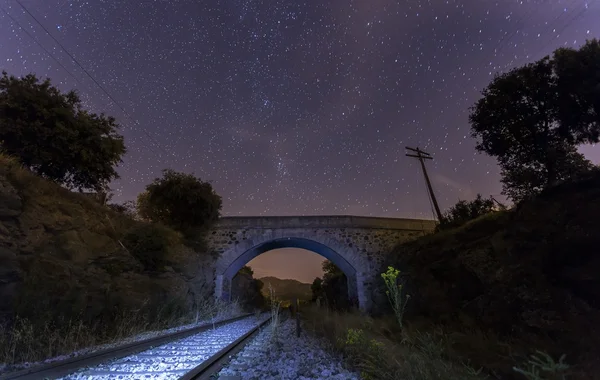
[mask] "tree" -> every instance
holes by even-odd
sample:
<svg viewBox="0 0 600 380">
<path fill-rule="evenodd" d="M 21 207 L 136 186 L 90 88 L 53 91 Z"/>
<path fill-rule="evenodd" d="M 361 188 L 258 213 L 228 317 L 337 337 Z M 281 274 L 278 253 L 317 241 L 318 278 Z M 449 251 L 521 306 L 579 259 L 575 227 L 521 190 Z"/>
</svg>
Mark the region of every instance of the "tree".
<svg viewBox="0 0 600 380">
<path fill-rule="evenodd" d="M 509 198 L 515 200 L 521 200 L 530 198 L 538 194 L 548 187 L 547 179 L 547 168 L 538 161 L 527 162 L 527 161 L 512 160 L 503 164 L 501 168 L 501 181 L 503 185 L 503 193 Z M 565 144 L 561 147 L 556 148 L 562 150 L 557 154 L 562 158 L 556 161 L 555 169 L 557 174 L 557 181 L 562 180 L 575 180 L 583 174 L 593 169 L 592 163 L 586 159 L 577 151 L 575 146 Z"/>
<path fill-rule="evenodd" d="M 234 277 L 232 281 L 232 295 L 240 301 L 244 308 L 250 311 L 257 308 L 263 308 L 266 304 L 266 299 L 262 292 L 264 284 L 261 280 L 255 279 L 253 277 L 253 270 L 248 266 L 244 266 Z"/>
<path fill-rule="evenodd" d="M 320 299 L 323 297 L 324 293 L 322 284 L 323 282 L 321 278 L 315 278 L 315 279 L 311 285 L 312 299 L 312 301 L 317 301 L 315 300 Z"/>
<path fill-rule="evenodd" d="M 143 219 L 155 222 L 161 222 L 183 233 L 205 231 L 219 218 L 222 205 L 222 199 L 213 189 L 210 183 L 201 181 L 192 174 L 181 173 L 168 169 L 163 171 L 163 178 L 157 178 L 146 187 L 146 191 L 140 194 L 137 200 L 138 212 Z"/>
<path fill-rule="evenodd" d="M 119 177 L 115 169 L 118 164 L 122 162 L 121 158 L 126 151 L 122 136 L 117 133 L 119 127 L 114 118 L 89 112 L 83 109 L 80 99 L 75 91 L 64 93 L 52 85 L 49 79 L 40 81 L 33 73 L 19 79 L 4 72 L 0 80 L 0 145 L 4 152 L 18 159 L 21 164 L 39 175 L 72 189 L 102 191 L 106 189 L 109 182 Z"/>
<path fill-rule="evenodd" d="M 338 267 L 329 260 L 325 260 L 322 265 L 322 268 L 324 273 L 322 283 L 323 294 L 330 306 L 336 309 L 342 310 L 347 309 L 350 305 L 350 301 L 348 298 L 348 294 L 347 277 Z"/>
<path fill-rule="evenodd" d="M 598 141 L 600 126 L 596 111 L 600 109 L 596 92 L 592 90 L 600 85 L 600 75 L 586 64 L 587 60 L 600 59 L 600 51 L 597 47 L 597 41 L 590 41 L 578 51 L 570 49 L 555 51 L 554 58 L 546 57 L 538 61 L 496 76 L 482 93 L 483 97 L 471 108 L 469 118 L 472 136 L 478 139 L 476 149 L 497 158 L 503 177 L 503 192 L 515 201 L 519 201 L 561 181 L 570 179 L 582 170 L 588 170 L 593 165 L 576 151 L 576 143 L 593 143 Z M 571 76 L 585 83 L 586 91 L 566 84 Z M 577 112 L 584 112 L 586 116 L 570 116 L 574 102 L 578 104 Z"/>
<path fill-rule="evenodd" d="M 254 273 L 251 267 L 250 267 L 246 265 L 240 269 L 238 273 L 247 275 L 251 277 L 253 277 Z"/>
<path fill-rule="evenodd" d="M 476 197 L 474 200 L 470 201 L 461 200 L 445 212 L 440 223 L 440 228 L 450 228 L 462 225 L 469 221 L 491 212 L 494 210 L 494 201 L 491 199 L 483 199 L 480 193 Z"/>
<path fill-rule="evenodd" d="M 559 133 L 571 142 L 580 143 L 593 143 L 598 141 L 600 137 L 600 40 L 594 39 L 585 43 L 580 49 L 564 48 L 557 49 L 554 53 L 555 71 L 557 78 L 558 98 L 561 106 L 558 115 L 560 121 Z"/>
</svg>

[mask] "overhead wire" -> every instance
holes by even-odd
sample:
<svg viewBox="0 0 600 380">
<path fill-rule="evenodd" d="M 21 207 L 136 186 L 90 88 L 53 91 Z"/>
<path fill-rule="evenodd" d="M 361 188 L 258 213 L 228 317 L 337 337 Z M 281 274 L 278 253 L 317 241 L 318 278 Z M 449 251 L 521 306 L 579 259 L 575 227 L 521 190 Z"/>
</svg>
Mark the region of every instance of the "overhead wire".
<svg viewBox="0 0 600 380">
<path fill-rule="evenodd" d="M 505 33 L 497 44 L 493 51 L 496 56 L 500 54 L 500 53 L 512 38 L 519 32 L 519 28 L 515 28 L 512 32 L 507 34 Z M 522 24 L 525 20 L 525 23 L 531 19 L 535 13 L 537 8 L 535 6 L 530 9 L 530 11 L 521 16 L 517 21 L 517 25 Z M 472 66 L 476 68 L 486 67 L 488 66 L 485 61 L 489 61 L 489 57 L 485 57 L 480 60 L 478 65 Z"/>
<path fill-rule="evenodd" d="M 558 39 L 564 30 L 570 26 L 574 22 L 583 16 L 584 13 L 589 9 L 589 5 L 594 3 L 596 0 L 592 0 L 589 2 L 586 0 L 583 1 L 583 6 L 578 13 L 569 20 L 558 32 L 554 37 L 553 37 L 536 52 L 534 56 L 538 55 L 542 52 L 551 44 L 557 39 Z"/>
<path fill-rule="evenodd" d="M 63 45 L 60 41 L 58 41 L 40 21 L 22 4 L 20 0 L 15 0 L 28 15 L 44 30 L 71 59 L 101 90 L 123 113 L 128 119 L 140 128 L 141 132 L 145 134 L 152 142 L 155 146 L 168 156 L 172 156 L 175 154 L 167 152 L 157 140 L 141 126 L 141 124 L 130 115 L 125 109 L 83 66 Z"/>
<path fill-rule="evenodd" d="M 47 49 L 26 29 L 9 13 L 0 5 L 0 10 L 7 16 L 11 19 L 10 20 L 24 32 L 49 56 L 69 75 L 78 83 L 82 84 L 80 80 L 69 70 L 65 66 Z"/>
</svg>

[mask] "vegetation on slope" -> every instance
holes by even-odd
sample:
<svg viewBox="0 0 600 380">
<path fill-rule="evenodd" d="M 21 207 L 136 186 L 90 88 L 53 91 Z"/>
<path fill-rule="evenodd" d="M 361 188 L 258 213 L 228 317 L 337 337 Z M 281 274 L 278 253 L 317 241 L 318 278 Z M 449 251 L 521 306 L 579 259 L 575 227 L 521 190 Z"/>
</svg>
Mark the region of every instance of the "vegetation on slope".
<svg viewBox="0 0 600 380">
<path fill-rule="evenodd" d="M 93 190 L 106 194 L 109 182 L 118 177 L 116 168 L 126 150 L 114 118 L 84 110 L 76 92 L 63 93 L 48 80 L 41 81 L 33 74 L 18 78 L 3 73 L 0 79 L 0 146 L 4 152 L 0 158 L 0 362 L 12 363 L 41 359 L 139 332 L 198 319 L 212 300 L 213 275 L 203 234 L 219 217 L 222 201 L 209 184 L 192 175 L 167 170 L 146 188 L 139 203 L 108 206 L 74 190 Z"/>
<path fill-rule="evenodd" d="M 518 204 L 511 210 L 493 211 L 492 203 L 479 197 L 471 202 L 460 202 L 445 214 L 436 233 L 395 247 L 385 264 L 401 271 L 400 285 L 404 295 L 397 299 L 397 316 L 393 317 L 383 280 L 372 296 L 384 312 L 376 322 L 367 317 L 332 313 L 328 310 L 306 315 L 314 330 L 326 337 L 369 379 L 466 379 L 471 376 L 501 379 L 598 379 L 600 332 L 596 322 L 600 319 L 600 261 L 597 253 L 600 245 L 600 171 L 577 151 L 579 144 L 599 142 L 600 136 L 600 41 L 591 39 L 579 49 L 560 48 L 551 56 L 495 76 L 470 113 L 471 133 L 477 140 L 477 150 L 496 158 L 500 167 L 504 194 Z M 565 357 L 572 367 L 552 360 Z M 385 322 L 386 317 L 395 321 L 392 325 Z"/>
<path fill-rule="evenodd" d="M 513 210 L 491 212 L 457 227 L 440 231 L 397 246 L 389 256 L 386 264 L 400 269 L 400 313 L 394 313 L 384 292 L 388 289 L 382 279 L 377 285 L 379 312 L 372 317 L 352 312 L 336 312 L 316 303 L 303 311 L 306 329 L 330 341 L 332 348 L 344 355 L 349 363 L 368 379 L 428 380 L 433 379 L 590 379 L 600 372 L 600 330 L 596 323 L 600 318 L 600 262 L 598 255 L 600 220 L 596 217 L 600 212 L 600 172 L 595 171 L 578 180 L 547 189 L 534 199 L 522 203 Z M 546 362 L 545 353 L 557 363 L 562 354 L 567 365 L 549 365 L 546 371 L 531 358 L 532 353 Z M 522 373 L 539 371 L 539 377 Z"/>
<path fill-rule="evenodd" d="M 212 273 L 204 258 L 181 244 L 179 233 L 167 227 L 134 220 L 110 209 L 79 193 L 74 193 L 23 168 L 15 159 L 0 154 L 0 278 L 0 362 L 15 363 L 27 360 L 37 360 L 152 329 L 162 328 L 201 317 L 209 305 L 204 300 L 211 299 Z"/>
</svg>

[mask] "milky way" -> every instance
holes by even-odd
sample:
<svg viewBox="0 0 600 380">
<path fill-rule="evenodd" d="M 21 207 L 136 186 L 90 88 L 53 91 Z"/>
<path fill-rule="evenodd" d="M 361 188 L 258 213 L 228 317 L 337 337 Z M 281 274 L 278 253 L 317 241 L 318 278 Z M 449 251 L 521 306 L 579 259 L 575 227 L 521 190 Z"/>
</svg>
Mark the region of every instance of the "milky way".
<svg viewBox="0 0 600 380">
<path fill-rule="evenodd" d="M 433 216 L 418 163 L 406 156 L 404 146 L 418 146 L 433 154 L 435 160 L 429 163 L 430 176 L 442 208 L 481 192 L 484 196 L 500 194 L 498 169 L 493 159 L 476 153 L 469 133 L 468 110 L 495 73 L 535 60 L 561 46 L 579 47 L 587 38 L 600 37 L 600 0 L 532 1 L 496 0 L 432 1 L 348 0 L 322 1 L 242 0 L 214 1 L 21 0 L 23 4 L 117 102 L 117 106 L 14 0 L 0 0 L 0 68 L 18 76 L 31 72 L 50 77 L 62 89 L 78 89 L 87 108 L 113 115 L 119 120 L 129 151 L 119 170 L 122 178 L 112 185 L 118 200 L 133 199 L 164 167 L 193 173 L 211 182 L 224 199 L 224 215 L 280 215 L 345 214 L 429 218 Z M 584 150 L 593 161 L 600 161 L 600 149 L 591 146 Z M 51 58 L 31 37 L 36 38 L 60 63 Z"/>
</svg>

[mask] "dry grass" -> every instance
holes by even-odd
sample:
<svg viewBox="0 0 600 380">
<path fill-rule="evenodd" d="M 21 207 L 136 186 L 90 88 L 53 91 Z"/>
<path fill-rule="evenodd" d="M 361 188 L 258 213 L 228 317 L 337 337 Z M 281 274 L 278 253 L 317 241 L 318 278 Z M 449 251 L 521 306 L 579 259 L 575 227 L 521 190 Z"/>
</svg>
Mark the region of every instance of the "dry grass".
<svg viewBox="0 0 600 380">
<path fill-rule="evenodd" d="M 332 349 L 342 354 L 350 366 L 359 372 L 364 379 L 391 380 L 455 380 L 484 379 L 482 371 L 473 369 L 468 361 L 454 356 L 452 352 L 452 338 L 440 330 L 435 330 L 424 333 L 411 329 L 409 324 L 400 330 L 393 316 L 376 319 L 357 313 L 340 313 L 312 306 L 303 310 L 305 329 L 329 342 Z"/>
<path fill-rule="evenodd" d="M 102 205 L 89 197 L 79 193 L 71 191 L 51 181 L 44 179 L 25 168 L 14 158 L 0 152 L 0 176 L 5 177 L 18 192 L 23 201 L 25 215 L 35 215 L 37 222 L 47 226 L 60 226 L 74 219 L 82 225 L 86 225 L 89 230 L 101 236 L 107 236 L 115 240 L 114 250 L 123 249 L 121 242 L 124 232 L 136 224 L 134 220 L 111 209 Z"/>
<path fill-rule="evenodd" d="M 172 297 L 170 302 L 159 302 L 155 299 L 146 301 L 140 308 L 138 302 L 131 302 L 135 309 L 121 308 L 115 311 L 105 303 L 100 304 L 100 316 L 95 312 L 86 314 L 87 307 L 103 295 L 96 289 L 92 300 L 76 282 L 61 285 L 60 281 L 36 284 L 37 277 L 29 271 L 35 261 L 25 260 L 28 266 L 23 270 L 27 274 L 13 309 L 15 314 L 2 316 L 7 322 L 0 326 L 0 364 L 0 372 L 21 363 L 34 362 L 129 339 L 138 335 L 208 320 L 219 320 L 241 314 L 240 306 L 215 303 L 211 297 L 196 301 L 193 311 L 183 297 Z M 34 229 L 42 226 L 46 234 L 42 243 L 32 240 L 22 241 L 29 253 L 38 254 L 40 249 L 51 260 L 77 263 L 74 267 L 88 260 L 103 255 L 128 258 L 129 252 L 122 243 L 125 233 L 139 223 L 100 204 L 86 196 L 69 190 L 36 175 L 23 167 L 14 159 L 0 152 L 0 178 L 5 179 L 15 188 L 22 202 L 22 214 L 18 216 L 18 225 L 25 224 Z M 76 240 L 70 235 L 60 234 L 70 229 L 86 230 L 85 240 Z M 53 297 L 46 297 L 48 284 L 55 286 L 61 292 L 52 293 Z M 72 286 L 73 300 L 65 293 L 67 286 Z M 114 276 L 122 272 L 122 268 L 115 267 Z M 53 276 L 45 276 L 44 281 L 51 281 Z M 107 282 L 107 293 L 111 287 Z M 81 315 L 75 310 L 82 310 Z"/>
<path fill-rule="evenodd" d="M 432 325 L 424 321 L 418 325 L 408 322 L 400 329 L 393 315 L 377 318 L 373 318 L 357 312 L 349 313 L 339 313 L 312 305 L 306 307 L 302 313 L 304 329 L 328 342 L 332 350 L 343 355 L 346 362 L 366 380 L 460 380 L 493 379 L 552 380 L 557 379 L 596 379 L 600 377 L 589 375 L 596 372 L 559 363 L 558 357 L 552 358 L 541 352 L 532 352 L 531 344 L 521 340 L 504 340 L 492 333 L 477 330 L 463 331 L 452 331 L 446 327 Z"/>
<path fill-rule="evenodd" d="M 160 335 L 160 331 L 176 327 L 192 325 L 205 321 L 216 321 L 235 317 L 242 314 L 240 306 L 236 303 L 223 303 L 210 300 L 204 300 L 192 311 L 185 314 L 178 313 L 167 305 L 162 309 L 152 313 L 142 309 L 117 314 L 111 321 L 101 321 L 94 324 L 85 323 L 80 320 L 51 322 L 32 322 L 28 320 L 18 318 L 9 326 L 0 326 L 0 373 L 21 368 L 23 363 L 30 363 L 71 354 L 76 352 L 85 353 L 108 344 L 119 343 L 123 344 L 138 338 Z"/>
</svg>

